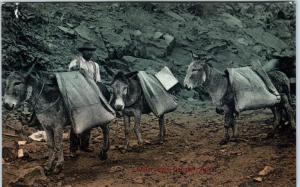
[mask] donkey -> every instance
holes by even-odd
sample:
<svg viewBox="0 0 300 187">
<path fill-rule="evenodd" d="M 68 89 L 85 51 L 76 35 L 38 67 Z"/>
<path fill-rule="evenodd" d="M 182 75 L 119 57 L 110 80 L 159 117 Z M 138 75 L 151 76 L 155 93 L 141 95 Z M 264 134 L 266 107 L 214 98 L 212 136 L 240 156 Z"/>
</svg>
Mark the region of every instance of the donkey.
<svg viewBox="0 0 300 187">
<path fill-rule="evenodd" d="M 141 133 L 141 125 L 140 127 L 141 119 L 141 114 L 150 114 L 151 110 L 145 99 L 145 98 L 142 92 L 142 89 L 137 77 L 137 72 L 133 72 L 126 74 L 122 72 L 118 72 L 115 76 L 111 84 L 112 86 L 113 92 L 111 100 L 111 104 L 117 111 L 121 111 L 123 115 L 124 124 L 125 128 L 125 142 L 124 149 L 127 150 L 129 146 L 129 139 L 130 117 L 133 116 L 135 120 L 134 131 L 137 137 L 139 146 L 143 144 L 143 141 Z M 159 137 L 159 143 L 163 143 L 166 132 L 164 121 L 164 115 L 159 117 L 159 126 L 160 130 Z"/>
<path fill-rule="evenodd" d="M 24 101 L 28 101 L 32 106 L 36 117 L 38 121 L 42 126 L 46 133 L 47 137 L 48 155 L 48 159 L 45 165 L 45 169 L 48 173 L 59 174 L 63 168 L 64 157 L 63 154 L 63 130 L 66 125 L 70 124 L 70 120 L 60 92 L 54 75 L 34 71 L 34 63 L 28 72 L 13 72 L 7 77 L 4 98 L 4 105 L 6 108 L 11 110 L 19 107 Z M 98 157 L 103 160 L 107 159 L 107 152 L 109 149 L 109 126 L 107 124 L 101 126 L 103 133 L 104 140 L 102 148 Z"/>
<path fill-rule="evenodd" d="M 230 138 L 229 132 L 229 128 L 232 128 L 233 133 L 232 138 L 238 136 L 238 130 L 237 125 L 235 122 L 235 113 L 236 115 L 235 107 L 234 94 L 232 88 L 230 87 L 228 78 L 226 75 L 215 68 L 211 64 L 204 62 L 202 62 L 198 59 L 194 59 L 192 63 L 188 66 L 187 73 L 184 80 L 184 86 L 190 89 L 193 89 L 197 87 L 203 88 L 205 90 L 212 96 L 222 96 L 222 106 L 217 106 L 216 111 L 217 113 L 225 115 L 225 137 L 221 140 L 220 145 L 225 144 L 229 142 Z M 278 91 L 280 93 L 281 99 L 280 103 L 271 107 L 274 115 L 274 120 L 273 129 L 271 133 L 269 133 L 269 137 L 272 137 L 275 133 L 278 127 L 281 124 L 282 114 L 285 111 L 286 117 L 293 129 L 295 128 L 295 123 L 293 115 L 293 110 L 290 103 L 290 87 L 289 80 L 285 74 L 279 71 L 274 70 L 267 73 L 275 87 Z"/>
</svg>

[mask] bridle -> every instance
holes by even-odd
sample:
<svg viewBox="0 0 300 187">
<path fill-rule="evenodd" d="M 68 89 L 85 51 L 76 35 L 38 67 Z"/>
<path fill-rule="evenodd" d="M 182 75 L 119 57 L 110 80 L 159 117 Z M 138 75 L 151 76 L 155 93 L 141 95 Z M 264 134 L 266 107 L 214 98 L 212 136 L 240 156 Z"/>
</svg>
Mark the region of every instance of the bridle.
<svg viewBox="0 0 300 187">
<path fill-rule="evenodd" d="M 207 67 L 208 65 L 207 71 L 206 68 L 203 68 L 205 72 L 206 76 L 206 80 L 203 82 L 201 86 L 204 88 L 208 86 L 210 82 L 211 81 L 209 77 L 211 76 L 211 68 L 208 64 Z"/>
</svg>

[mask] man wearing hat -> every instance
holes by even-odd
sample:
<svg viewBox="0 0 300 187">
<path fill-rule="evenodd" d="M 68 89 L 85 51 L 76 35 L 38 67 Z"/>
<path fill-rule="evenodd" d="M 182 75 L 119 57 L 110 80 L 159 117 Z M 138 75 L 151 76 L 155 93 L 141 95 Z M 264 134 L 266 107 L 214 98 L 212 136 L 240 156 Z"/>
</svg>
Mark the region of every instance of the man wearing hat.
<svg viewBox="0 0 300 187">
<path fill-rule="evenodd" d="M 92 57 L 96 49 L 97 48 L 90 43 L 86 41 L 78 50 L 81 54 L 75 58 L 69 65 L 69 70 L 77 70 L 82 69 L 86 71 L 88 75 L 90 75 L 99 84 L 101 80 L 100 75 L 100 70 L 99 65 L 95 62 L 91 60 Z M 89 149 L 90 134 L 90 130 L 89 130 L 85 132 L 80 135 L 76 135 L 71 128 L 70 135 L 70 156 L 72 157 L 76 157 L 76 152 L 80 147 L 80 150 L 87 152 L 91 152 L 94 150 L 90 148 Z"/>
</svg>

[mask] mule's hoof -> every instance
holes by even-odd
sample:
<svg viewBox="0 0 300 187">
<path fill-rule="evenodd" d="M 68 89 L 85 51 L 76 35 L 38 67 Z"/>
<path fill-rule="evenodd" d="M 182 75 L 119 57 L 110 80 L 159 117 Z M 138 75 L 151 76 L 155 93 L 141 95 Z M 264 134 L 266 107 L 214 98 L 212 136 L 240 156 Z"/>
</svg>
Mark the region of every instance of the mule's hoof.
<svg viewBox="0 0 300 187">
<path fill-rule="evenodd" d="M 70 151 L 70 156 L 73 160 L 74 159 L 77 157 L 76 151 Z"/>
<path fill-rule="evenodd" d="M 267 138 L 273 138 L 275 134 L 276 133 L 271 132 L 273 133 L 268 133 Z"/>
<path fill-rule="evenodd" d="M 216 108 L 216 113 L 222 115 L 224 114 L 224 109 L 223 109 L 219 107 Z"/>
<path fill-rule="evenodd" d="M 234 136 L 235 137 L 231 137 L 230 141 L 233 142 L 239 142 L 241 140 L 239 138 Z"/>
<path fill-rule="evenodd" d="M 53 173 L 54 174 L 59 174 L 63 169 L 63 164 L 61 163 L 57 163 L 54 168 Z"/>
<path fill-rule="evenodd" d="M 51 167 L 52 169 L 52 167 L 48 165 L 44 166 L 44 169 L 45 175 L 51 175 L 52 171 Z"/>
<path fill-rule="evenodd" d="M 81 151 L 86 152 L 93 152 L 95 150 L 93 148 L 89 147 L 87 148 L 80 148 Z"/>
<path fill-rule="evenodd" d="M 137 149 L 137 153 L 138 152 L 140 153 L 144 151 L 144 147 L 143 146 L 139 146 Z"/>
<path fill-rule="evenodd" d="M 227 138 L 223 139 L 219 142 L 220 145 L 224 145 L 228 143 L 229 141 L 229 139 Z"/>
<path fill-rule="evenodd" d="M 105 160 L 108 159 L 107 151 L 106 153 L 105 151 L 101 150 L 99 155 L 99 159 L 101 160 Z"/>
</svg>

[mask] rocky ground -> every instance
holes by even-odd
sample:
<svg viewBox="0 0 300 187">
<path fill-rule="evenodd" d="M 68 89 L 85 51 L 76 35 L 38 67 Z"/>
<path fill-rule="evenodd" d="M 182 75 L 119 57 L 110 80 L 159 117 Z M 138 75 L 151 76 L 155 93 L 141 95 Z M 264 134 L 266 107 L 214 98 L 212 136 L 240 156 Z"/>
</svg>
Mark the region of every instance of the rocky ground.
<svg viewBox="0 0 300 187">
<path fill-rule="evenodd" d="M 37 130 L 23 126 L 22 129 L 19 121 L 10 116 L 6 122 L 3 135 L 3 149 L 4 155 L 3 172 L 4 186 L 12 186 L 25 184 L 36 186 L 139 186 L 147 185 L 154 186 L 289 186 L 296 186 L 296 158 L 295 139 L 290 133 L 289 128 L 284 128 L 273 138 L 267 138 L 267 134 L 273 128 L 268 122 L 272 117 L 270 110 L 260 110 L 243 113 L 238 119 L 240 133 L 239 140 L 220 147 L 219 142 L 223 136 L 223 120 L 221 116 L 215 114 L 214 107 L 207 103 L 200 102 L 196 104 L 192 101 L 181 101 L 180 106 L 176 112 L 167 115 L 166 121 L 167 134 L 165 143 L 161 145 L 155 143 L 159 131 L 157 119 L 153 116 L 144 115 L 142 122 L 143 137 L 146 139 L 144 149 L 139 148 L 133 132 L 131 138 L 131 149 L 124 154 L 120 150 L 124 140 L 124 128 L 120 119 L 111 124 L 111 148 L 109 152 L 109 159 L 105 161 L 100 161 L 97 156 L 102 144 L 102 134 L 100 129 L 94 129 L 91 141 L 95 152 L 89 153 L 80 152 L 78 159 L 70 159 L 69 154 L 68 137 L 64 140 L 65 170 L 58 176 L 46 176 L 42 167 L 46 160 L 46 142 L 31 141 L 26 135 Z M 17 153 L 21 148 L 24 153 L 23 157 L 17 159 Z M 28 141 L 23 145 L 17 146 L 18 141 Z"/>
</svg>

